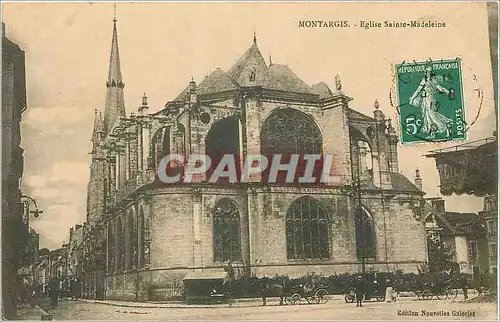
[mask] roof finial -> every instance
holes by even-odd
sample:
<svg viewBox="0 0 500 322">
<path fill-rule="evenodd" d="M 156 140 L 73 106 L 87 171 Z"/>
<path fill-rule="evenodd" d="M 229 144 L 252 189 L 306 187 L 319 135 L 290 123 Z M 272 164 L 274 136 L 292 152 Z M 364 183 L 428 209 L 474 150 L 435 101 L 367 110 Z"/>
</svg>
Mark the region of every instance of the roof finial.
<svg viewBox="0 0 500 322">
<path fill-rule="evenodd" d="M 257 40 L 256 35 L 255 26 L 254 24 L 253 41 L 254 45 L 257 45 Z"/>
<path fill-rule="evenodd" d="M 116 3 L 113 3 L 113 7 L 114 11 L 112 12 L 114 12 L 113 17 L 113 22 L 117 23 L 115 22 L 117 21 L 116 16 Z"/>
<path fill-rule="evenodd" d="M 272 66 L 273 65 L 272 60 L 272 58 L 270 54 L 269 57 L 269 65 Z"/>
</svg>

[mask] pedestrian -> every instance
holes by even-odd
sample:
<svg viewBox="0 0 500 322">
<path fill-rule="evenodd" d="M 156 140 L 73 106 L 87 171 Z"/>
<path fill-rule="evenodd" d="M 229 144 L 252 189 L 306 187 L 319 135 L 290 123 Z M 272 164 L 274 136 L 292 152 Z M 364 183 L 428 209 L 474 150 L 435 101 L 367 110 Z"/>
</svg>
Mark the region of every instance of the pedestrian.
<svg viewBox="0 0 500 322">
<path fill-rule="evenodd" d="M 355 291 L 357 307 L 361 307 L 363 306 L 362 303 L 364 298 L 366 286 L 362 276 L 358 276 L 355 285 Z"/>
<path fill-rule="evenodd" d="M 57 278 L 53 278 L 50 283 L 50 289 L 49 294 L 51 301 L 51 306 L 52 308 L 56 308 L 58 306 L 59 288 L 59 282 Z"/>
<path fill-rule="evenodd" d="M 467 300 L 468 298 L 468 293 L 467 295 L 468 287 L 468 280 L 466 275 L 463 275 L 462 279 L 461 277 L 461 283 L 460 283 L 462 291 L 464 296 L 464 300 Z"/>
<path fill-rule="evenodd" d="M 390 278 L 386 280 L 386 284 L 385 301 L 389 303 L 390 303 L 394 300 L 393 297 L 393 284 Z"/>
</svg>

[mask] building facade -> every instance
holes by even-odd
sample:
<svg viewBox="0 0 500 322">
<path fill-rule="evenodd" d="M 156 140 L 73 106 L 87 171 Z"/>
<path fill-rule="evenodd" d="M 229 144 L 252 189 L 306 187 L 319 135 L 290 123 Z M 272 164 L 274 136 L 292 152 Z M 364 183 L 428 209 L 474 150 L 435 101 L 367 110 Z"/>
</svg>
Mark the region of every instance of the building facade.
<svg viewBox="0 0 500 322">
<path fill-rule="evenodd" d="M 22 115 L 26 107 L 25 52 L 16 44 L 6 37 L 4 24 L 2 22 L 2 284 L 2 312 L 5 318 L 13 318 L 16 314 L 16 292 L 17 274 L 22 250 L 26 241 L 23 232 L 21 195 L 20 182 L 23 172 L 23 150 L 20 146 L 21 140 L 20 124 Z"/>
<path fill-rule="evenodd" d="M 422 219 L 423 193 L 398 170 L 397 133 L 376 102 L 372 117 L 350 108 L 351 98 L 343 92 L 340 78 L 336 78 L 334 92 L 324 83 L 308 86 L 287 66 L 265 62 L 254 37 L 253 43 L 228 72 L 217 69 L 197 85 L 193 79 L 181 94 L 157 113 L 150 113 L 145 94 L 137 111 L 126 117 L 116 24 L 114 20 L 110 62 L 104 116 L 96 112 L 94 127 L 91 172 L 89 184 L 87 221 L 91 227 L 105 227 L 105 286 L 107 298 L 134 300 L 172 298 L 176 285 L 182 285 L 182 278 L 191 271 L 221 271 L 225 263 L 231 262 L 240 274 L 301 276 L 313 271 L 325 275 L 366 270 L 389 271 L 400 269 L 411 272 L 427 260 L 425 227 Z M 292 162 L 292 155 L 321 154 L 335 157 L 330 170 L 339 181 L 299 183 L 296 176 L 291 184 L 284 181 L 285 172 L 278 173 L 274 184 L 270 172 L 255 173 L 245 182 L 229 182 L 224 177 L 214 181 L 210 177 L 227 155 L 237 156 L 236 165 L 250 155 L 282 156 L 281 163 Z M 170 163 L 166 172 L 171 176 L 179 175 L 184 183 L 164 183 L 156 173 L 162 158 L 176 153 L 187 158 L 195 154 L 210 156 L 213 162 L 209 170 L 188 182 L 182 165 Z M 241 167 L 235 167 L 236 175 L 241 176 Z M 298 172 L 307 170 L 298 166 Z"/>
<path fill-rule="evenodd" d="M 443 246 L 452 256 L 452 261 L 458 264 L 459 273 L 470 274 L 475 278 L 480 276 L 480 253 L 482 242 L 480 231 L 482 231 L 480 219 L 478 213 L 463 213 L 446 211 L 444 199 L 438 197 L 426 199 L 427 204 L 424 208 L 426 229 L 429 237 L 439 239 Z"/>
</svg>

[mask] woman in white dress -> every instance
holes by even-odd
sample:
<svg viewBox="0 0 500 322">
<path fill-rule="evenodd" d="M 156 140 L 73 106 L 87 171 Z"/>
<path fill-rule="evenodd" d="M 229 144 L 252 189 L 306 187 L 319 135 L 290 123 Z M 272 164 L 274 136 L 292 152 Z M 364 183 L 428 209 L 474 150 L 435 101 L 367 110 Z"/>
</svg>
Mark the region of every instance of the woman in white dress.
<svg viewBox="0 0 500 322">
<path fill-rule="evenodd" d="M 439 94 L 439 93 L 448 95 L 451 100 L 454 96 L 454 91 L 445 88 L 438 83 L 442 77 L 436 76 L 432 71 L 432 67 L 427 67 L 425 75 L 418 87 L 410 98 L 409 100 L 409 104 L 421 108 L 423 122 L 422 123 L 421 132 L 428 135 L 428 137 L 434 137 L 436 133 L 446 133 L 449 137 L 452 120 L 438 112 L 438 104 L 435 95 Z"/>
</svg>

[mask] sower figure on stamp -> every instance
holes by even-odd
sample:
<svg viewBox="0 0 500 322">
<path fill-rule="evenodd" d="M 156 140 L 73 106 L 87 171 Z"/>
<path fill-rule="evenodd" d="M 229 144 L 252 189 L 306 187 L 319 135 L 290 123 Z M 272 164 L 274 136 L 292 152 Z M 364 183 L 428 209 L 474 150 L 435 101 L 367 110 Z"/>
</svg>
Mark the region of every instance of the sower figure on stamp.
<svg viewBox="0 0 500 322">
<path fill-rule="evenodd" d="M 418 87 L 410 98 L 408 103 L 421 109 L 423 121 L 422 125 L 421 132 L 428 135 L 429 138 L 433 138 L 437 133 L 445 133 L 449 136 L 451 135 L 449 126 L 453 121 L 442 114 L 438 111 L 439 107 L 439 103 L 434 96 L 440 93 L 448 95 L 449 99 L 452 100 L 455 98 L 455 93 L 453 89 L 449 90 L 440 85 L 442 77 L 438 77 L 432 70 L 431 66 L 426 68 L 425 75 Z"/>
<path fill-rule="evenodd" d="M 366 286 L 362 276 L 358 276 L 358 277 L 355 284 L 355 291 L 357 307 L 361 307 L 363 306 L 362 304 L 364 297 Z"/>
</svg>

